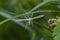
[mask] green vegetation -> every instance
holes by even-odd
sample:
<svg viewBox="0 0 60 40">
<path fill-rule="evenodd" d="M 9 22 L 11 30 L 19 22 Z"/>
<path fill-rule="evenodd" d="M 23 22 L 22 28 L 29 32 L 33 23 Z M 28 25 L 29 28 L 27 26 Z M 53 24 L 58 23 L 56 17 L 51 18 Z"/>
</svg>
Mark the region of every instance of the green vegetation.
<svg viewBox="0 0 60 40">
<path fill-rule="evenodd" d="M 0 0 L 0 40 L 60 40 L 60 23 L 57 18 L 56 17 L 56 16 L 60 17 L 60 0 Z M 57 24 L 51 26 L 50 24 L 52 24 L 55 23 Z M 49 21 L 49 19 L 55 19 L 52 21 L 53 20 Z M 43 15 L 42 17 L 40 16 Z M 57 20 L 55 20 L 56 18 Z"/>
</svg>

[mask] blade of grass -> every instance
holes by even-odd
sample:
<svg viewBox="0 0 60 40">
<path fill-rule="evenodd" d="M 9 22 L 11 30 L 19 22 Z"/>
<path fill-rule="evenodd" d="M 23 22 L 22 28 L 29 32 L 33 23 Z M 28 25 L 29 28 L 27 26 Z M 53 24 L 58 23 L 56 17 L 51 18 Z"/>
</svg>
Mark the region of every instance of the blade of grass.
<svg viewBox="0 0 60 40">
<path fill-rule="evenodd" d="M 11 19 L 14 22 L 21 26 L 24 27 L 25 29 L 29 30 L 29 31 L 33 31 L 28 27 L 25 28 L 26 25 L 21 22 L 17 22 L 16 19 Z M 0 12 L 1 13 L 1 16 L 5 17 L 5 18 L 11 18 L 13 16 L 10 15 L 2 12 Z M 2 23 L 8 20 L 3 21 Z M 9 20 L 9 19 L 8 19 Z"/>
</svg>

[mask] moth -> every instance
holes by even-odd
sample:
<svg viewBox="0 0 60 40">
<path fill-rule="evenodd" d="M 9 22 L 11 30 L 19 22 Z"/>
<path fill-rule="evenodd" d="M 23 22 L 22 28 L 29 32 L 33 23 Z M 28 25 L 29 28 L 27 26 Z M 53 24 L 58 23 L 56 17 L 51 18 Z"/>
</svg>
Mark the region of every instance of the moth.
<svg viewBox="0 0 60 40">
<path fill-rule="evenodd" d="M 44 17 L 44 15 L 40 15 L 32 18 L 22 19 L 18 19 L 15 21 L 29 21 L 40 18 Z"/>
<path fill-rule="evenodd" d="M 32 20 L 33 20 L 44 17 L 44 15 L 40 15 L 32 18 L 22 19 L 17 19 L 16 21 L 21 22 L 24 21 L 22 22 L 27 21 L 30 23 L 28 24 L 30 24 Z"/>
</svg>

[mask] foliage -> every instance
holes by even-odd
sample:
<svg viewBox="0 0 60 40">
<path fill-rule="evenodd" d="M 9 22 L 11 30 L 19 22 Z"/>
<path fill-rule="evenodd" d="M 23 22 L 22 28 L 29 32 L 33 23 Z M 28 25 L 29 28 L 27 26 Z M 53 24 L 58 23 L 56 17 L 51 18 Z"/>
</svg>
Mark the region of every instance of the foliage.
<svg viewBox="0 0 60 40">
<path fill-rule="evenodd" d="M 59 28 L 60 25 L 59 24 L 55 27 L 52 29 L 53 26 L 49 26 L 48 20 L 52 18 L 55 18 L 56 16 L 60 16 L 60 5 L 56 5 L 59 4 L 60 4 L 60 1 L 58 0 L 0 0 L 0 40 L 60 40 L 57 38 L 60 38 L 60 36 L 59 35 L 60 35 L 59 31 L 57 32 L 58 31 L 56 30 L 60 30 Z M 29 21 L 21 21 L 23 22 L 19 21 L 15 21 L 18 19 L 24 19 L 33 18 L 37 16 L 39 16 L 40 15 L 45 15 L 43 17 L 39 18 Z M 53 33 L 55 35 L 55 33 L 58 34 L 57 36 L 53 36 Z M 54 28 L 59 27 L 57 29 L 56 29 Z"/>
</svg>

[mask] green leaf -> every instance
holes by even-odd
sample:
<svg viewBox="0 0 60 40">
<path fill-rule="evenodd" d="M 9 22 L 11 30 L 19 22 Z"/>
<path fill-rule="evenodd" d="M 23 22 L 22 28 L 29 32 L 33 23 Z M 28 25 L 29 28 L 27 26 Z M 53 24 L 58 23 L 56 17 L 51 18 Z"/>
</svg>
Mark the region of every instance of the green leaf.
<svg viewBox="0 0 60 40">
<path fill-rule="evenodd" d="M 54 40 L 60 40 L 60 23 L 58 23 L 56 27 L 54 29 L 54 34 L 53 32 Z"/>
</svg>

